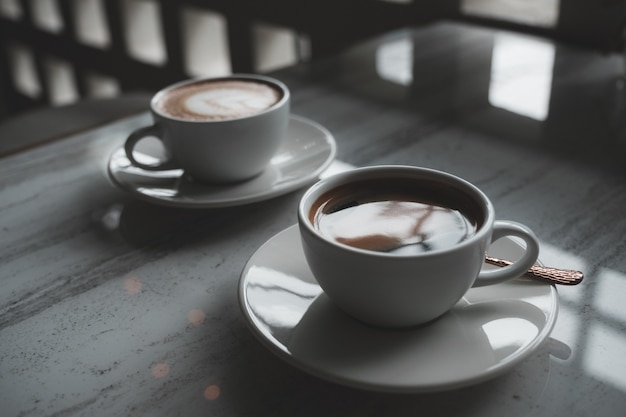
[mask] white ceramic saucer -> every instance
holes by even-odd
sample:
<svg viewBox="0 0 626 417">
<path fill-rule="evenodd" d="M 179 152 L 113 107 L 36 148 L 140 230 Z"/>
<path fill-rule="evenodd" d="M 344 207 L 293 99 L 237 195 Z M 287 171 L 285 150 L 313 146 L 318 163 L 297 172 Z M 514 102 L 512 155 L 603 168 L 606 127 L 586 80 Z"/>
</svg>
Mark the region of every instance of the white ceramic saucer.
<svg viewBox="0 0 626 417">
<path fill-rule="evenodd" d="M 478 383 L 504 373 L 529 356 L 548 336 L 556 320 L 559 298 L 554 286 L 522 279 L 503 284 L 473 289 L 448 313 L 431 323 L 417 328 L 393 330 L 370 327 L 353 319 L 334 306 L 318 286 L 307 265 L 301 247 L 298 226 L 294 225 L 274 236 L 254 253 L 243 270 L 239 285 L 240 306 L 253 332 L 269 349 L 288 362 L 309 373 L 334 382 L 363 389 L 392 392 L 425 392 L 451 389 Z M 523 250 L 514 241 L 504 238 L 495 243 L 490 250 L 491 255 L 515 260 Z"/>
<path fill-rule="evenodd" d="M 126 156 L 123 147 L 119 148 L 112 153 L 108 163 L 109 176 L 115 185 L 142 199 L 158 204 L 178 207 L 199 208 L 225 207 L 247 204 L 276 197 L 297 189 L 316 179 L 332 162 L 336 153 L 336 145 L 332 134 L 322 126 L 315 122 L 298 116 L 291 116 L 286 141 L 273 158 L 268 168 L 260 175 L 250 180 L 230 185 L 209 185 L 196 182 L 186 177 L 182 170 L 148 171 L 133 166 Z M 142 158 L 149 160 L 150 156 L 142 154 Z"/>
</svg>

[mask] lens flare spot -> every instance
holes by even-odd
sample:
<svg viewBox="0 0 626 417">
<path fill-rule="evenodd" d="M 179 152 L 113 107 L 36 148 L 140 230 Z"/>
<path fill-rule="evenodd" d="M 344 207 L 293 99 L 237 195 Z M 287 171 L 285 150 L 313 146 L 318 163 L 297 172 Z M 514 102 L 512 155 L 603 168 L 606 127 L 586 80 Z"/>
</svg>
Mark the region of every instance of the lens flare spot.
<svg viewBox="0 0 626 417">
<path fill-rule="evenodd" d="M 154 365 L 153 366 L 151 372 L 152 376 L 156 379 L 160 379 L 165 378 L 169 373 L 169 369 L 170 371 L 169 365 L 166 363 L 158 363 Z"/>
<path fill-rule="evenodd" d="M 218 399 L 221 393 L 221 390 L 219 386 L 215 385 L 210 385 L 205 388 L 204 393 L 204 398 L 211 401 Z"/>
<path fill-rule="evenodd" d="M 195 326 L 197 326 L 201 324 L 205 321 L 206 317 L 206 314 L 200 309 L 193 309 L 188 312 L 187 317 L 188 322 Z"/>
<path fill-rule="evenodd" d="M 127 278 L 124 282 L 124 289 L 126 293 L 135 295 L 140 293 L 142 288 L 142 284 L 139 278 L 135 277 L 130 277 L 132 278 Z"/>
</svg>

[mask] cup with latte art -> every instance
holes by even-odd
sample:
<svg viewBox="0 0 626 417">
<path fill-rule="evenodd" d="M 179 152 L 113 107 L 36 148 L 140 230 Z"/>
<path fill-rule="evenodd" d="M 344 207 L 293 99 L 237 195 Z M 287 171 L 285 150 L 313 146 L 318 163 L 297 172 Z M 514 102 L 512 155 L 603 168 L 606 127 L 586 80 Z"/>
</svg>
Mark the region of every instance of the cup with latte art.
<svg viewBox="0 0 626 417">
<path fill-rule="evenodd" d="M 286 85 L 271 77 L 249 74 L 239 74 L 226 77 L 189 80 L 172 85 L 161 90 L 151 100 L 150 109 L 155 123 L 138 129 L 130 134 L 125 144 L 126 154 L 131 163 L 139 168 L 150 171 L 181 169 L 193 180 L 210 183 L 229 183 L 247 180 L 262 173 L 285 139 L 290 113 L 290 93 Z M 137 144 L 146 137 L 158 138 L 164 146 L 166 158 L 154 164 L 146 164 L 135 157 L 134 151 Z"/>
</svg>

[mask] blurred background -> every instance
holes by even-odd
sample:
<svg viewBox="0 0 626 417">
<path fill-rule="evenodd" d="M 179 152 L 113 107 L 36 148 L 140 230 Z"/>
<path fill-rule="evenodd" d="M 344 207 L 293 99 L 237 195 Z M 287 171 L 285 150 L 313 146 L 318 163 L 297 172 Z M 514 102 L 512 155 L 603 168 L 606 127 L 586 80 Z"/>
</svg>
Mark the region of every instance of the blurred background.
<svg viewBox="0 0 626 417">
<path fill-rule="evenodd" d="M 542 36 L 596 50 L 600 53 L 624 53 L 624 26 L 626 22 L 626 0 L 248 0 L 0 0 L 0 121 L 31 109 L 69 105 L 82 100 L 118 97 L 123 94 L 137 94 L 136 107 L 145 106 L 145 98 L 165 85 L 190 77 L 217 76 L 240 72 L 265 73 L 305 61 L 319 60 L 364 39 L 407 25 L 423 25 L 442 20 L 455 20 Z"/>
</svg>

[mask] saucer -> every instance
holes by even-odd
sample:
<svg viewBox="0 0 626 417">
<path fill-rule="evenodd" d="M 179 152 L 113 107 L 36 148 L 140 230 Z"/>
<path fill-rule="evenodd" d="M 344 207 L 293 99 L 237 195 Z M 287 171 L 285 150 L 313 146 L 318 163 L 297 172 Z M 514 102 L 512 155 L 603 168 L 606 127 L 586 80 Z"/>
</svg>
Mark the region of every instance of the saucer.
<svg viewBox="0 0 626 417">
<path fill-rule="evenodd" d="M 336 145 L 332 134 L 322 126 L 315 122 L 298 116 L 291 116 L 285 142 L 273 157 L 267 169 L 258 176 L 250 180 L 234 184 L 222 185 L 210 185 L 196 182 L 184 175 L 182 170 L 147 171 L 132 165 L 126 156 L 122 146 L 113 152 L 108 162 L 108 174 L 113 183 L 120 188 L 144 200 L 158 204 L 177 207 L 198 208 L 210 208 L 242 205 L 269 199 L 291 192 L 315 180 L 332 162 L 336 153 Z M 150 160 L 151 155 L 139 155 L 138 159 Z"/>
<path fill-rule="evenodd" d="M 530 356 L 548 336 L 555 323 L 558 307 L 558 295 L 554 286 L 525 279 L 519 279 L 496 285 L 472 289 L 445 315 L 424 326 L 399 330 L 375 328 L 354 320 L 336 307 L 321 290 L 308 267 L 301 247 L 298 226 L 294 225 L 272 237 L 252 255 L 242 272 L 239 284 L 239 303 L 251 330 L 267 348 L 289 363 L 309 373 L 333 382 L 362 389 L 390 392 L 429 392 L 447 390 L 475 384 L 503 374 Z M 512 240 L 504 237 L 490 247 L 490 254 L 502 258 L 517 259 L 524 250 Z"/>
</svg>

